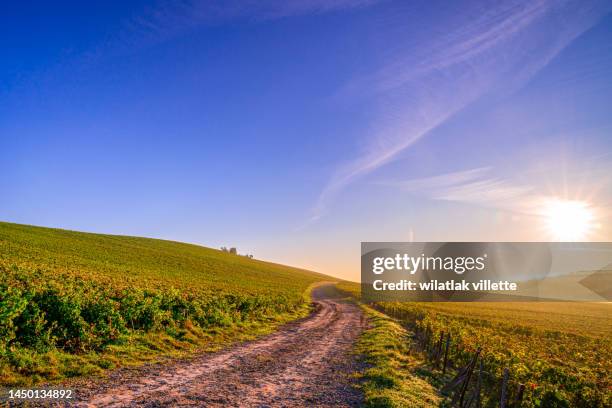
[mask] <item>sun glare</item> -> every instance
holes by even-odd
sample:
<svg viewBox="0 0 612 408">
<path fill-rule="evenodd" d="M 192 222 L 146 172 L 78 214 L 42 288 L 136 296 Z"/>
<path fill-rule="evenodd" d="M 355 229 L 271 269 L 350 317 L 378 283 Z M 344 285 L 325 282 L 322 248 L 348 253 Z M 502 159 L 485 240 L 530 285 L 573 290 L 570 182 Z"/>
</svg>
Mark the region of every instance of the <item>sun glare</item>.
<svg viewBox="0 0 612 408">
<path fill-rule="evenodd" d="M 547 203 L 543 213 L 546 219 L 546 225 L 553 239 L 559 241 L 579 241 L 588 239 L 594 228 L 594 216 L 593 212 L 588 204 L 582 201 L 560 200 L 553 200 Z"/>
</svg>

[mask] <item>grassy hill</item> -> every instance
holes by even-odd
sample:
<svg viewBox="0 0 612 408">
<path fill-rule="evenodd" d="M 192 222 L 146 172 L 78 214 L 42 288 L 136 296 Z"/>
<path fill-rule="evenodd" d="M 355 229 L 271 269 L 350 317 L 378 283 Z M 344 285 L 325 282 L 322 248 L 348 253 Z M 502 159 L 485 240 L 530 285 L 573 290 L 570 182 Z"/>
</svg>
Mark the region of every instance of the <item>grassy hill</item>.
<svg viewBox="0 0 612 408">
<path fill-rule="evenodd" d="M 170 355 L 183 355 L 196 349 L 215 349 L 229 342 L 249 338 L 271 331 L 276 325 L 304 315 L 308 312 L 307 289 L 314 282 L 331 279 L 325 275 L 248 258 L 194 245 L 155 239 L 85 233 L 0 222 L 0 385 L 28 384 L 99 372 L 107 368 L 138 363 Z"/>
</svg>

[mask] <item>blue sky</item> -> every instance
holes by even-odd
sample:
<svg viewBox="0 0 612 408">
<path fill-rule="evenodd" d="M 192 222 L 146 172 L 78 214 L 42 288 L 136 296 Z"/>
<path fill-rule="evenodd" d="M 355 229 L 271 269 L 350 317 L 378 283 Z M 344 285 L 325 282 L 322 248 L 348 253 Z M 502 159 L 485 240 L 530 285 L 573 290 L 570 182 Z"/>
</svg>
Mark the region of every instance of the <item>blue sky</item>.
<svg viewBox="0 0 612 408">
<path fill-rule="evenodd" d="M 547 224 L 551 200 L 571 200 L 589 207 L 588 240 L 611 240 L 612 189 L 612 4 L 605 1 L 414 2 L 363 0 L 256 1 L 119 2 L 93 6 L 79 2 L 2 5 L 0 81 L 0 220 L 89 231 L 168 238 L 216 247 L 229 244 L 259 257 L 354 279 L 358 277 L 360 241 L 552 240 Z"/>
</svg>

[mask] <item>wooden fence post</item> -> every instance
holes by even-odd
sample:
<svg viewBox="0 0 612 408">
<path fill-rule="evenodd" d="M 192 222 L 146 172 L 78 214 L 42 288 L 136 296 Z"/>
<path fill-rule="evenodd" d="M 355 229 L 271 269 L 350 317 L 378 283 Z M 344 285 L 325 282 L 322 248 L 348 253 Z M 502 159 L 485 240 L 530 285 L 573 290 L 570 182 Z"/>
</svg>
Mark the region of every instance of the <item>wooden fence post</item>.
<svg viewBox="0 0 612 408">
<path fill-rule="evenodd" d="M 459 407 L 463 407 L 464 405 L 464 398 L 474 369 L 478 360 L 481 351 L 480 347 L 476 352 L 473 359 L 470 363 L 466 378 L 461 390 L 459 405 Z"/>
<path fill-rule="evenodd" d="M 442 346 L 444 337 L 444 331 L 440 332 L 440 336 L 435 352 L 434 356 L 436 369 L 437 368 L 438 368 L 440 360 L 442 350 Z"/>
<path fill-rule="evenodd" d="M 509 369 L 504 367 L 502 384 L 501 388 L 500 407 L 501 408 L 506 408 L 506 402 L 507 396 L 506 398 L 508 380 L 509 378 Z"/>
<path fill-rule="evenodd" d="M 443 366 L 443 370 L 442 373 L 445 374 L 447 367 L 449 350 L 450 346 L 451 338 L 450 331 L 447 335 L 445 351 L 444 356 Z"/>
<path fill-rule="evenodd" d="M 517 392 L 516 404 L 516 407 L 520 407 L 522 402 L 523 397 L 525 388 L 525 385 L 523 384 L 519 384 Z"/>
<path fill-rule="evenodd" d="M 482 384 L 483 364 L 483 359 L 481 358 L 479 363 L 480 365 L 477 381 L 476 385 L 470 397 L 465 406 L 460 408 L 471 408 L 472 403 L 476 402 L 475 403 L 476 408 L 481 408 L 481 388 Z"/>
<path fill-rule="evenodd" d="M 483 361 L 484 360 L 480 359 L 480 364 L 479 371 L 475 393 L 476 408 L 481 408 L 481 397 L 482 379 L 483 371 L 484 373 L 483 366 Z"/>
</svg>

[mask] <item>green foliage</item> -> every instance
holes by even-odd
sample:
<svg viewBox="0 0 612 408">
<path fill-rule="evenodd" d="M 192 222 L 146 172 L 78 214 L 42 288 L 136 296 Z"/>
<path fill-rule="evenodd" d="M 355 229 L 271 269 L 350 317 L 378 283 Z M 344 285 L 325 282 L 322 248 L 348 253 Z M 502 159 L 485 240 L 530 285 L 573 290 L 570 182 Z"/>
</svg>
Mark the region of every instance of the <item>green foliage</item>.
<svg viewBox="0 0 612 408">
<path fill-rule="evenodd" d="M 0 352 L 5 352 L 9 342 L 14 340 L 16 336 L 16 329 L 15 320 L 26 308 L 28 301 L 22 297 L 22 293 L 17 289 L 9 287 L 6 285 L 0 285 Z"/>
<path fill-rule="evenodd" d="M 151 239 L 90 234 L 4 223 L 0 223 L 0 383 L 33 382 L 58 377 L 54 365 L 63 365 L 63 376 L 87 374 L 117 365 L 111 360 L 97 357 L 121 350 L 130 358 L 151 350 L 158 352 L 195 345 L 202 346 L 206 330 L 228 333 L 236 332 L 233 327 L 238 325 L 260 329 L 256 322 L 270 326 L 290 316 L 298 317 L 306 311 L 307 301 L 304 294 L 309 285 L 326 277 L 311 272 L 236 256 L 193 245 Z M 84 365 L 66 363 L 84 359 L 66 358 L 70 355 L 88 356 Z M 170 347 L 148 338 L 147 333 L 157 333 Z M 139 338 L 148 339 L 136 348 L 132 343 Z M 24 380 L 23 373 L 30 373 L 29 381 Z M 15 373 L 19 373 L 21 380 L 15 380 Z M 45 356 L 54 356 L 45 363 Z"/>
<path fill-rule="evenodd" d="M 611 399 L 609 376 L 611 368 L 612 344 L 609 337 L 592 336 L 587 333 L 579 335 L 572 332 L 554 331 L 548 328 L 533 325 L 525 327 L 520 310 L 512 312 L 503 304 L 498 305 L 498 315 L 506 316 L 504 320 L 492 319 L 483 319 L 476 308 L 469 315 L 465 305 L 458 304 L 454 311 L 452 305 L 383 302 L 376 305 L 381 311 L 404 321 L 418 333 L 429 333 L 430 341 L 438 338 L 440 332 L 451 333 L 456 348 L 451 348 L 450 358 L 458 365 L 465 365 L 476 348 L 482 348 L 485 371 L 491 374 L 487 378 L 491 384 L 490 391 L 495 389 L 505 367 L 510 369 L 512 384 L 528 384 L 523 406 L 562 407 L 608 407 Z M 554 319 L 566 307 L 580 308 L 582 304 L 551 304 L 547 319 Z M 570 326 L 571 322 L 565 315 L 565 324 Z M 534 305 L 541 313 L 542 304 Z M 482 306 L 485 310 L 489 305 Z"/>
<path fill-rule="evenodd" d="M 607 407 L 612 405 L 612 387 L 609 374 L 612 370 L 612 318 L 610 313 L 612 305 L 605 303 L 544 302 L 534 303 L 521 302 L 491 303 L 380 302 L 374 305 L 378 310 L 397 319 L 420 336 L 426 335 L 430 342 L 438 340 L 440 332 L 451 333 L 452 343 L 450 358 L 456 366 L 465 365 L 477 348 L 481 347 L 485 371 L 489 373 L 487 389 L 492 398 L 499 398 L 499 380 L 505 367 L 510 369 L 513 393 L 518 382 L 526 385 L 523 407 Z M 344 282 L 338 285 L 339 289 L 359 298 L 359 284 Z"/>
</svg>

